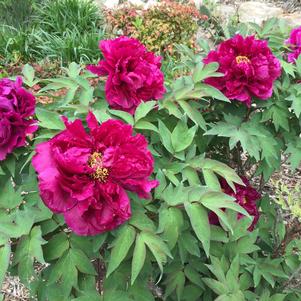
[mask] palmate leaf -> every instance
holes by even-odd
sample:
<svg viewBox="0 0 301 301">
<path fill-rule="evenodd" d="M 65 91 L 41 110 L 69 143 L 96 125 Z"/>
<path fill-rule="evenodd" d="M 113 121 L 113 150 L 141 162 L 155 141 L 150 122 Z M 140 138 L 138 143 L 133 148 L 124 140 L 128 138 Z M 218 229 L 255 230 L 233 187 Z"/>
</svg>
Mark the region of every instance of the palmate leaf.
<svg viewBox="0 0 301 301">
<path fill-rule="evenodd" d="M 225 164 L 215 160 L 205 158 L 202 156 L 197 156 L 187 163 L 193 168 L 197 170 L 205 171 L 211 173 L 208 178 L 208 173 L 204 175 L 207 186 L 215 190 L 218 188 L 218 180 L 215 175 L 216 174 L 224 178 L 232 189 L 235 191 L 235 187 L 234 182 L 241 185 L 245 185 L 244 184 L 241 179 L 234 170 Z"/>
<path fill-rule="evenodd" d="M 29 283 L 31 279 L 35 274 L 33 266 L 35 258 L 39 263 L 45 263 L 42 247 L 46 242 L 42 237 L 42 233 L 39 226 L 35 226 L 31 231 L 28 236 L 23 236 L 18 245 L 17 249 L 15 253 L 13 264 L 14 265 L 18 264 L 18 274 L 24 283 Z"/>
<path fill-rule="evenodd" d="M 273 122 L 273 126 L 274 124 L 276 130 L 277 132 L 281 126 L 284 130 L 289 131 L 289 112 L 287 106 L 287 105 L 283 100 L 282 102 L 278 101 L 269 106 L 263 111 L 262 116 L 262 120 L 263 122 L 267 121 L 271 119 Z"/>
<path fill-rule="evenodd" d="M 8 178 L 1 188 L 0 193 L 0 208 L 8 209 L 12 209 L 16 207 L 21 203 L 23 199 L 21 195 L 21 189 L 18 189 L 18 191 L 15 191 L 12 182 L 10 178 Z"/>
<path fill-rule="evenodd" d="M 136 235 L 136 233 L 135 228 L 129 225 L 125 225 L 118 231 L 118 235 L 115 241 L 114 241 L 110 259 L 107 272 L 107 277 L 115 270 L 116 270 L 122 261 L 123 261 L 127 254 L 130 248 L 134 242 Z"/>
<path fill-rule="evenodd" d="M 141 270 L 144 264 L 146 256 L 146 246 L 142 236 L 139 233 L 136 238 L 135 248 L 134 249 L 132 263 L 131 282 L 132 286 L 135 281 Z"/>
<path fill-rule="evenodd" d="M 190 146 L 194 138 L 196 131 L 197 127 L 195 126 L 189 129 L 188 129 L 187 125 L 184 121 L 180 120 L 177 124 L 173 131 L 171 135 L 171 141 L 173 148 L 176 153 L 180 152 L 184 150 Z"/>
<path fill-rule="evenodd" d="M 195 233 L 198 238 L 202 243 L 205 252 L 208 257 L 209 257 L 210 244 L 210 226 L 208 218 L 208 213 L 206 209 L 201 205 L 196 203 L 190 203 L 186 202 L 185 204 L 184 202 L 185 208 L 185 209 L 189 217 L 191 225 Z"/>
<path fill-rule="evenodd" d="M 289 157 L 289 161 L 293 169 L 294 169 L 298 168 L 301 162 L 301 138 L 299 138 L 295 140 L 297 141 L 290 142 L 287 146 L 285 153 L 290 155 Z"/>
<path fill-rule="evenodd" d="M 259 115 L 253 117 L 250 121 L 244 122 L 236 117 L 231 115 L 224 115 L 225 121 L 221 121 L 216 123 L 212 125 L 211 129 L 206 132 L 205 135 L 216 135 L 220 137 L 229 137 L 229 146 L 231 151 L 239 142 L 244 152 L 247 152 L 250 156 L 255 158 L 257 162 L 258 161 L 264 158 L 271 167 L 273 159 L 278 159 L 279 153 L 277 148 L 278 144 L 277 140 L 273 136 L 264 125 L 260 124 Z"/>
<path fill-rule="evenodd" d="M 172 207 L 168 208 L 164 207 L 166 208 L 161 208 L 159 212 L 159 222 L 158 233 L 162 233 L 162 237 L 166 240 L 169 247 L 172 250 L 176 244 L 182 227 L 184 222 L 182 212 L 180 209 Z"/>
</svg>

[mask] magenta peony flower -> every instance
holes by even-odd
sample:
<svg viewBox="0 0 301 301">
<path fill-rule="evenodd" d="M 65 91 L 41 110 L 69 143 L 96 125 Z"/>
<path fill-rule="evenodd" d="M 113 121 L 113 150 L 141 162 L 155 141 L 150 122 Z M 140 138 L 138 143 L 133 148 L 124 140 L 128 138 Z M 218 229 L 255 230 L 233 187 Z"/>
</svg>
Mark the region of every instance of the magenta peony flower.
<svg viewBox="0 0 301 301">
<path fill-rule="evenodd" d="M 286 40 L 286 44 L 288 45 L 292 52 L 288 54 L 288 62 L 295 62 L 295 61 L 299 56 L 301 52 L 301 26 L 297 28 L 296 28 L 291 31 L 289 39 Z"/>
<path fill-rule="evenodd" d="M 164 83 L 164 76 L 160 69 L 161 65 L 161 57 L 155 56 L 152 52 L 148 52 L 144 45 L 135 39 L 123 36 L 112 40 L 107 40 L 101 41 L 99 46 L 103 54 L 105 59 L 100 61 L 97 66 L 89 65 L 87 69 L 100 76 L 108 75 L 105 90 L 107 100 L 112 108 L 122 110 L 134 114 L 136 107 L 143 101 L 156 100 L 161 99 L 165 92 Z"/>
<path fill-rule="evenodd" d="M 8 154 L 12 153 L 14 149 L 25 145 L 25 141 L 26 135 L 34 132 L 37 128 L 35 120 L 28 118 L 35 113 L 35 97 L 22 87 L 22 80 L 19 76 L 15 82 L 6 78 L 0 79 L 0 161 L 5 159 Z"/>
<path fill-rule="evenodd" d="M 235 198 L 237 203 L 245 209 L 249 214 L 249 215 L 253 217 L 253 221 L 250 227 L 249 226 L 249 231 L 252 231 L 257 223 L 259 218 L 259 212 L 257 208 L 256 203 L 262 196 L 252 187 L 247 179 L 243 177 L 242 179 L 245 185 L 245 186 L 240 185 L 235 183 L 236 192 L 235 193 L 227 183 L 225 179 L 221 179 L 220 182 L 223 192 Z M 209 213 L 209 219 L 211 224 L 219 224 L 219 221 L 217 215 L 213 213 Z M 238 220 L 244 216 L 238 212 Z"/>
<path fill-rule="evenodd" d="M 249 108 L 251 104 L 251 97 L 254 96 L 260 99 L 267 99 L 272 96 L 273 87 L 273 83 L 281 74 L 281 68 L 279 60 L 274 56 L 268 46 L 266 41 L 260 40 L 256 40 L 254 36 L 249 36 L 245 38 L 240 35 L 237 35 L 232 38 L 221 43 L 216 50 L 210 51 L 208 55 L 203 61 L 207 64 L 213 62 L 218 62 L 220 66 L 218 71 L 224 73 L 224 77 L 213 78 L 209 78 L 204 81 L 218 89 L 230 99 L 237 100 L 245 103 Z"/>
<path fill-rule="evenodd" d="M 80 119 L 70 123 L 64 118 L 66 129 L 48 141 L 37 145 L 36 154 L 33 158 L 32 163 L 38 175 L 40 194 L 43 201 L 53 212 L 63 214 L 67 224 L 77 235 L 95 235 L 115 228 L 129 219 L 131 215 L 130 202 L 125 190 L 135 192 L 140 198 L 149 198 L 151 189 L 159 185 L 158 181 L 148 179 L 153 171 L 154 160 L 147 148 L 148 144 L 144 136 L 140 134 L 133 136 L 132 127 L 116 120 L 109 120 L 99 125 L 94 115 L 90 112 L 87 117 L 89 134 L 85 130 Z"/>
</svg>

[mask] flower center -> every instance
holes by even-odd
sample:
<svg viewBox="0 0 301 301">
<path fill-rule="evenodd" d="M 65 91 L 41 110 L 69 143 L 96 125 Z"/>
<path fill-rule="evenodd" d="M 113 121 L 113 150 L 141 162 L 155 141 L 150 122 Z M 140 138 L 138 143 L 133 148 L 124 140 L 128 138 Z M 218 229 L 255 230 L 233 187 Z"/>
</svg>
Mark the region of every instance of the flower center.
<svg viewBox="0 0 301 301">
<path fill-rule="evenodd" d="M 90 176 L 95 180 L 97 180 L 101 182 L 101 183 L 105 183 L 109 174 L 109 170 L 107 168 L 103 167 L 102 154 L 97 152 L 93 152 L 95 153 L 91 154 L 88 160 L 88 164 L 94 171 L 94 173 Z"/>
<path fill-rule="evenodd" d="M 246 64 L 250 63 L 250 61 L 248 57 L 246 56 L 237 56 L 236 59 L 236 63 L 239 64 L 244 63 L 248 63 Z"/>
</svg>

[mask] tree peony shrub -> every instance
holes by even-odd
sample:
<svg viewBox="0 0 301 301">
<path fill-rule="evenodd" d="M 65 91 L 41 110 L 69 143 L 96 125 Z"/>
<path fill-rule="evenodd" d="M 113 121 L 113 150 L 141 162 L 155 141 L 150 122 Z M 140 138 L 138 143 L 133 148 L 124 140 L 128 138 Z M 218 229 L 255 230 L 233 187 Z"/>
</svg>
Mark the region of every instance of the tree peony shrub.
<svg viewBox="0 0 301 301">
<path fill-rule="evenodd" d="M 204 60 L 206 64 L 214 62 L 219 62 L 219 67 L 218 71 L 226 75 L 221 78 L 208 78 L 205 82 L 215 87 L 225 94 L 229 99 L 237 100 L 244 103 L 250 108 L 252 97 L 256 97 L 260 99 L 265 100 L 272 96 L 274 81 L 281 75 L 281 68 L 279 60 L 274 56 L 268 46 L 266 41 L 260 40 L 256 40 L 254 36 L 249 36 L 245 38 L 240 35 L 237 35 L 232 38 L 220 44 L 216 50 L 212 50 Z"/>
<path fill-rule="evenodd" d="M 35 108 L 35 100 L 34 96 L 22 87 L 22 80 L 19 76 L 15 82 L 6 78 L 0 79 L 0 161 L 5 159 L 14 149 L 25 145 L 25 139 L 27 135 L 32 133 L 37 130 L 36 121 L 29 118 L 34 114 Z"/>
<path fill-rule="evenodd" d="M 133 114 L 139 104 L 143 101 L 161 99 L 165 91 L 164 84 L 164 76 L 160 69 L 161 65 L 161 58 L 148 51 L 138 40 L 126 37 L 120 37 L 113 40 L 108 40 L 100 42 L 100 48 L 103 53 L 104 59 L 99 62 L 98 66 L 88 66 L 88 70 L 100 76 L 108 75 L 105 88 L 106 96 L 108 102 L 112 108 L 126 111 Z"/>
<path fill-rule="evenodd" d="M 115 120 L 109 120 L 99 126 L 94 115 L 90 112 L 87 117 L 87 121 L 90 133 L 86 133 L 81 121 L 77 120 L 71 123 L 65 120 L 66 129 L 48 141 L 37 145 L 36 150 L 32 163 L 39 176 L 39 185 L 41 197 L 47 207 L 54 212 L 63 214 L 68 225 L 77 235 L 94 235 L 114 229 L 131 217 L 130 201 L 124 189 L 135 192 L 142 198 L 148 198 L 151 189 L 157 186 L 159 182 L 147 180 L 153 170 L 153 157 L 147 149 L 147 143 L 144 137 L 139 134 L 132 136 L 132 127 Z"/>
<path fill-rule="evenodd" d="M 0 162 L 0 282 L 7 270 L 11 276 L 17 275 L 28 289 L 32 300 L 51 301 L 161 301 L 244 301 L 299 301 L 301 297 L 298 275 L 301 259 L 301 224 L 288 216 L 284 219 L 271 193 L 265 185 L 280 168 L 282 157 L 293 170 L 299 167 L 301 159 L 300 86 L 301 62 L 287 63 L 285 43 L 290 33 L 282 26 L 270 20 L 264 27 L 249 33 L 257 37 L 235 37 L 224 42 L 214 53 L 220 63 L 205 61 L 212 55 L 202 40 L 203 50 L 192 51 L 181 46 L 181 64 L 176 66 L 184 75 L 165 82 L 166 92 L 161 99 L 138 99 L 124 109 L 124 95 L 141 95 L 129 84 L 125 84 L 113 95 L 121 106 L 112 108 L 106 96 L 105 88 L 114 78 L 113 87 L 117 89 L 120 80 L 134 79 L 140 82 L 141 71 L 159 70 L 156 57 L 137 42 L 123 38 L 105 43 L 105 59 L 97 68 L 105 66 L 108 76 L 97 78 L 84 67 L 72 62 L 58 78 L 36 79 L 32 68 L 27 65 L 23 70 L 23 81 L 29 88 L 38 84 L 41 88 L 35 98 L 50 97 L 53 103 L 37 104 L 34 118 L 38 120 L 39 129 L 25 147 L 16 149 Z M 228 94 L 227 85 L 239 79 L 239 87 Z M 174 66 L 166 67 L 165 78 L 172 78 Z M 129 51 L 119 48 L 121 41 L 130 41 Z M 145 76 L 142 80 L 146 94 L 151 90 L 144 80 L 156 80 Z M 249 61 L 241 57 L 237 66 L 236 57 L 250 55 Z M 222 84 L 222 89 L 211 84 L 213 80 Z M 234 41 L 242 41 L 243 48 L 238 47 Z M 217 55 L 222 48 L 224 57 Z M 237 101 L 227 98 L 234 95 Z M 139 58 L 136 51 L 143 53 Z M 220 68 L 233 66 L 228 70 Z"/>
</svg>

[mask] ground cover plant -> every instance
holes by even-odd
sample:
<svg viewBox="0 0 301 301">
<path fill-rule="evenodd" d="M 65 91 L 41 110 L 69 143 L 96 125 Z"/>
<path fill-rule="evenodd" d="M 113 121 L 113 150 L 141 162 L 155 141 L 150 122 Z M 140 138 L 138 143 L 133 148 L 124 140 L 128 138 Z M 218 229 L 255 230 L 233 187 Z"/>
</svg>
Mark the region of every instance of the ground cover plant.
<svg viewBox="0 0 301 301">
<path fill-rule="evenodd" d="M 30 64 L 26 64 L 16 77 L 2 71 L 0 84 L 0 283 L 6 274 L 17 275 L 29 291 L 32 300 L 63 301 L 67 300 L 140 301 L 164 300 L 169 301 L 238 301 L 242 300 L 279 301 L 298 301 L 301 296 L 298 280 L 300 269 L 300 186 L 296 186 L 293 192 L 279 182 L 275 195 L 271 196 L 263 186 L 279 170 L 283 156 L 293 170 L 299 167 L 301 159 L 301 104 L 300 100 L 301 60 L 300 28 L 290 31 L 284 23 L 271 19 L 262 27 L 248 25 L 225 31 L 216 47 L 211 49 L 204 39 L 192 45 L 173 45 L 178 54 L 173 58 L 160 56 L 134 37 L 120 36 L 100 41 L 98 52 L 99 60 L 84 66 L 71 61 L 57 76 L 40 78 Z M 49 21 L 53 30 L 59 31 L 64 22 L 56 24 L 54 19 Z M 293 214 L 293 218 L 284 220 L 280 207 Z"/>
</svg>

